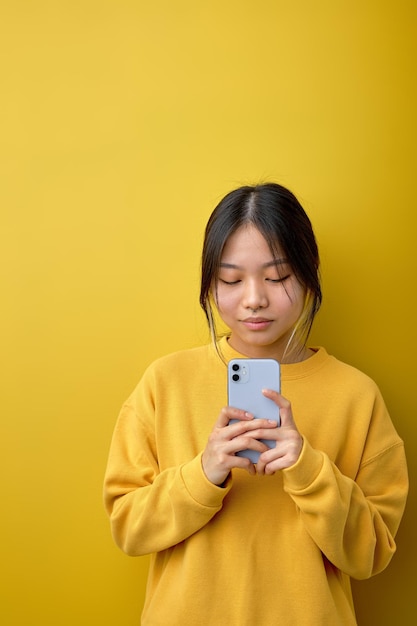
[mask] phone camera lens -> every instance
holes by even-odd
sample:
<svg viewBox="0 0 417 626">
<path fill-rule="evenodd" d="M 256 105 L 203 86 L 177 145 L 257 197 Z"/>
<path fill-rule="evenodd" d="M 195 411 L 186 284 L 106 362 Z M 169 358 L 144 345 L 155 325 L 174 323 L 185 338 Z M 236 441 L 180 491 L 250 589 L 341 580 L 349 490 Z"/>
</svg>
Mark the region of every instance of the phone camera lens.
<svg viewBox="0 0 417 626">
<path fill-rule="evenodd" d="M 233 372 L 234 371 L 238 371 L 239 369 L 239 365 L 235 363 L 235 364 L 232 365 Z"/>
<path fill-rule="evenodd" d="M 233 374 L 232 376 L 232 380 L 235 382 L 239 381 L 240 378 L 238 374 Z"/>
</svg>

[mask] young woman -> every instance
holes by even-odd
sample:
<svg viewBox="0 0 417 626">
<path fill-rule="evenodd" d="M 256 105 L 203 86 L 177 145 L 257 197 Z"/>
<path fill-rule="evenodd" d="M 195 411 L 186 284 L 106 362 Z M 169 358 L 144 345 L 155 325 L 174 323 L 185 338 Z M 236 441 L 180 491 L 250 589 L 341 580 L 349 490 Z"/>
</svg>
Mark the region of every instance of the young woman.
<svg viewBox="0 0 417 626">
<path fill-rule="evenodd" d="M 408 486 L 404 446 L 393 426 L 377 386 L 366 375 L 330 356 L 324 348 L 309 347 L 306 341 L 321 300 L 318 251 L 310 221 L 294 195 L 280 185 L 271 183 L 234 190 L 218 204 L 207 224 L 203 251 L 200 301 L 208 319 L 213 341 L 205 346 L 172 354 L 153 363 L 121 410 L 112 441 L 105 481 L 105 501 L 116 543 L 129 555 L 152 554 L 145 605 L 142 617 L 143 626 L 271 626 L 346 626 L 356 624 L 349 578 L 365 579 L 385 569 L 395 552 L 394 538 L 404 509 Z M 281 426 L 226 405 L 226 362 L 241 357 L 272 358 L 281 363 L 281 394 L 267 389 L 262 392 L 280 407 Z M 217 338 L 213 306 L 230 330 L 227 336 Z M 247 448 L 261 452 L 256 466 L 236 453 Z M 268 449 L 260 439 L 274 440 L 276 445 Z"/>
</svg>

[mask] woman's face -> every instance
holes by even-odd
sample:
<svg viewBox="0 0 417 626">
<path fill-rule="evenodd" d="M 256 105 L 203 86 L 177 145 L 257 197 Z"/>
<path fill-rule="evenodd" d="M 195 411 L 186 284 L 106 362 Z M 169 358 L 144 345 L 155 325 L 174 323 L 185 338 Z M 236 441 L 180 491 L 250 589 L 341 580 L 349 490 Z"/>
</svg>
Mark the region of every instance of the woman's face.
<svg viewBox="0 0 417 626">
<path fill-rule="evenodd" d="M 242 225 L 228 240 L 223 251 L 217 283 L 214 288 L 215 301 L 221 318 L 231 330 L 230 345 L 241 354 L 254 358 L 273 358 L 281 360 L 294 327 L 303 309 L 305 291 L 296 278 L 283 253 L 278 250 L 277 258 L 273 258 L 271 251 L 263 235 L 252 225 Z"/>
</svg>

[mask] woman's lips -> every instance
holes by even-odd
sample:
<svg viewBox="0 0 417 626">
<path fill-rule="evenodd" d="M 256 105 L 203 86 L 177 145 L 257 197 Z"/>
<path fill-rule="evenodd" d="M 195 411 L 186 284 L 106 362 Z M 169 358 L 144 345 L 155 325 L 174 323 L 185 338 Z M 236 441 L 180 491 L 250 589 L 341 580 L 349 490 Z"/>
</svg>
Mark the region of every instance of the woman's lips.
<svg viewBox="0 0 417 626">
<path fill-rule="evenodd" d="M 248 329 L 257 331 L 264 330 L 272 323 L 272 322 L 273 321 L 265 318 L 251 317 L 243 320 L 242 321 L 242 322 Z"/>
</svg>

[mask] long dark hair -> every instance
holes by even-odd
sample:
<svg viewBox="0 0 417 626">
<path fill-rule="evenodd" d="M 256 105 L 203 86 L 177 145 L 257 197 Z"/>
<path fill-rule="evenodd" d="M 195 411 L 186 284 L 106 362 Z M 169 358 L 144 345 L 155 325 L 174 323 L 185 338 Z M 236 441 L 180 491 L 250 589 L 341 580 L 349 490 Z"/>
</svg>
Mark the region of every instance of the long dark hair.
<svg viewBox="0 0 417 626">
<path fill-rule="evenodd" d="M 304 346 L 310 331 L 314 318 L 320 307 L 322 299 L 319 271 L 319 253 L 311 223 L 305 211 L 293 193 L 286 188 L 276 183 L 265 183 L 258 185 L 241 187 L 227 194 L 216 207 L 210 217 L 206 227 L 202 255 L 200 302 L 208 321 L 213 340 L 217 342 L 212 306 L 212 293 L 217 281 L 222 253 L 228 238 L 243 224 L 252 224 L 264 236 L 274 257 L 280 246 L 296 277 L 305 290 L 306 295 L 304 308 L 290 341 L 296 334 Z"/>
</svg>

